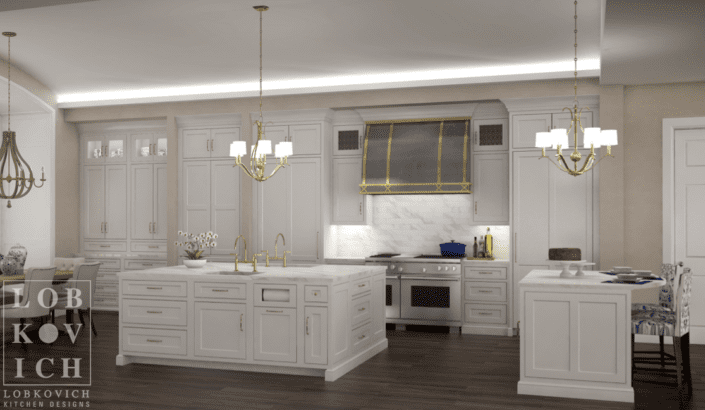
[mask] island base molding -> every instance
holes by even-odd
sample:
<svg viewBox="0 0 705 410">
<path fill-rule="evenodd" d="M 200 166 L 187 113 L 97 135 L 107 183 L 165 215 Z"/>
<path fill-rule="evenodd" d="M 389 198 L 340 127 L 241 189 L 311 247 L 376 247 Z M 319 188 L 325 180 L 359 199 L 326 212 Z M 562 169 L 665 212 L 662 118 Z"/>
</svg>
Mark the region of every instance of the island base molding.
<svg viewBox="0 0 705 410">
<path fill-rule="evenodd" d="M 511 337 L 515 336 L 514 328 L 502 327 L 481 326 L 473 325 L 462 325 L 462 333 L 465 334 L 483 335 L 498 336 L 506 336 Z"/>
<path fill-rule="evenodd" d="M 625 402 L 634 403 L 634 391 L 632 387 L 604 387 L 583 385 L 551 384 L 523 380 L 518 382 L 517 394 L 529 395 L 596 400 Z"/>
<path fill-rule="evenodd" d="M 320 368 L 306 368 L 264 364 L 236 363 L 167 358 L 124 355 L 120 354 L 116 356 L 116 365 L 121 366 L 132 364 L 141 364 L 173 366 L 226 370 L 294 375 L 318 377 L 324 377 L 326 382 L 333 382 L 377 354 L 388 348 L 388 339 L 383 339 L 356 355 L 330 369 Z"/>
</svg>

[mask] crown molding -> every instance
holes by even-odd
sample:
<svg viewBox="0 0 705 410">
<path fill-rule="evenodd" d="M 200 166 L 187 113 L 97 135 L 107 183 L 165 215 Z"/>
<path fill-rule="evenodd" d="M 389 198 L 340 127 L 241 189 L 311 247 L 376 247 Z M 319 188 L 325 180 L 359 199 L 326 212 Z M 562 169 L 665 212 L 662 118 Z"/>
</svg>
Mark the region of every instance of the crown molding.
<svg viewBox="0 0 705 410">
<path fill-rule="evenodd" d="M 387 107 L 356 109 L 365 122 L 371 121 L 402 120 L 412 119 L 435 118 L 466 117 L 471 117 L 478 103 L 462 103 L 458 104 L 449 104 L 427 105 L 407 106 Z"/>
<path fill-rule="evenodd" d="M 559 96 L 555 97 L 527 98 L 505 99 L 500 99 L 510 113 L 529 111 L 554 111 L 559 112 L 565 107 L 572 107 L 574 104 L 574 96 Z M 599 95 L 578 95 L 577 99 L 579 107 L 589 107 L 595 110 L 599 108 Z"/>
<path fill-rule="evenodd" d="M 263 111 L 262 114 L 263 120 L 265 124 L 271 122 L 284 122 L 292 124 L 315 121 L 319 121 L 332 122 L 335 112 L 331 109 L 302 109 L 298 110 L 270 111 Z M 260 112 L 250 112 L 250 118 L 253 123 L 259 118 Z"/>
</svg>

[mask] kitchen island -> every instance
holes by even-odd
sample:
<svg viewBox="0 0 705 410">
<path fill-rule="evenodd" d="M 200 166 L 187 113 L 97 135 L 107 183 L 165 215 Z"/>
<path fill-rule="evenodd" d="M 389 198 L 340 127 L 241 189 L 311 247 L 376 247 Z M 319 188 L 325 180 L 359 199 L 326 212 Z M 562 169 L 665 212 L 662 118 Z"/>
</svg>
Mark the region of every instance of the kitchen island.
<svg viewBox="0 0 705 410">
<path fill-rule="evenodd" d="M 634 402 L 631 371 L 631 290 L 659 287 L 665 285 L 665 281 L 652 281 L 643 285 L 607 283 L 616 277 L 594 271 L 586 271 L 583 277 L 561 278 L 559 270 L 533 270 L 519 282 L 520 302 L 520 380 L 517 385 L 519 394 L 630 402 Z"/>
<path fill-rule="evenodd" d="M 238 272 L 233 272 L 233 263 L 208 263 L 203 268 L 189 269 L 184 266 L 166 267 L 118 273 L 119 284 L 120 342 L 116 365 L 138 363 L 291 374 L 325 377 L 325 381 L 334 381 L 387 347 L 385 320 L 385 268 L 376 266 L 324 265 L 302 265 L 283 268 L 258 266 L 258 273 L 253 273 L 251 265 L 240 264 Z"/>
</svg>

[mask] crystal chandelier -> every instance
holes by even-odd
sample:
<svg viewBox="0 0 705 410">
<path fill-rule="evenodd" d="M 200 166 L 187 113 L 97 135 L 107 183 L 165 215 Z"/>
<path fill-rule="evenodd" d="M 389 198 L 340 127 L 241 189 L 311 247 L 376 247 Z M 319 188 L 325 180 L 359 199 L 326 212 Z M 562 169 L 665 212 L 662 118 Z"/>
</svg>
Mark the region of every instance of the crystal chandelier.
<svg viewBox="0 0 705 410">
<path fill-rule="evenodd" d="M 574 90 L 574 108 L 566 107 L 562 111 L 568 110 L 571 114 L 571 124 L 568 130 L 560 128 L 553 129 L 549 132 L 537 132 L 535 146 L 542 149 L 542 158 L 547 158 L 562 171 L 574 176 L 581 175 L 592 169 L 604 158 L 611 157 L 611 147 L 617 145 L 617 130 L 602 130 L 598 127 L 583 128 L 581 122 L 581 114 L 583 109 L 590 109 L 586 107 L 578 109 L 577 94 L 577 1 L 575 1 L 575 31 L 575 56 L 574 60 L 575 64 L 574 77 L 575 75 Z M 587 157 L 582 167 L 578 170 L 578 162 L 583 158 L 578 149 L 578 126 L 583 133 L 584 148 L 590 148 L 590 153 Z M 563 148 L 569 147 L 569 134 L 573 131 L 574 150 L 569 157 L 575 164 L 572 170 L 562 153 Z M 546 156 L 545 149 L 551 147 L 557 150 L 557 163 Z M 595 149 L 606 145 L 606 154 L 595 163 Z"/>
<path fill-rule="evenodd" d="M 250 164 L 248 169 L 243 163 L 241 159 L 247 152 L 245 141 L 236 141 L 231 144 L 230 149 L 230 156 L 236 158 L 236 162 L 234 166 L 238 166 L 250 177 L 259 182 L 265 181 L 271 177 L 282 167 L 288 165 L 287 158 L 293 154 L 292 142 L 288 141 L 278 143 L 275 148 L 275 157 L 279 159 L 276 167 L 269 176 L 265 176 L 266 156 L 272 154 L 272 148 L 270 140 L 263 139 L 264 131 L 264 126 L 262 120 L 262 12 L 269 10 L 268 6 L 255 6 L 254 9 L 260 12 L 260 94 L 260 114 L 259 118 L 255 123 L 257 126 L 257 140 L 250 153 Z"/>
<path fill-rule="evenodd" d="M 8 131 L 4 131 L 2 145 L 0 149 L 0 199 L 8 199 L 7 207 L 11 208 L 11 199 L 16 199 L 21 198 L 27 195 L 33 187 L 41 188 L 44 184 L 45 180 L 44 175 L 44 169 L 42 166 L 42 172 L 41 185 L 37 185 L 32 170 L 29 165 L 19 152 L 16 142 L 16 133 L 10 129 L 10 68 L 11 64 L 10 55 L 10 39 L 17 34 L 13 32 L 3 32 L 2 34 L 8 38 Z"/>
</svg>

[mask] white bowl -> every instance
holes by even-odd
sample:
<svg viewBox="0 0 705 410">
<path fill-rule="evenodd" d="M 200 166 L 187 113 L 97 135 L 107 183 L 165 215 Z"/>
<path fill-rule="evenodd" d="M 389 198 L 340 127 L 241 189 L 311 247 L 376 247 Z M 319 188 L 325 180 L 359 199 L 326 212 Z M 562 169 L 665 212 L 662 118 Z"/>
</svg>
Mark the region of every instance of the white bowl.
<svg viewBox="0 0 705 410">
<path fill-rule="evenodd" d="M 189 268 L 201 268 L 206 264 L 207 260 L 205 259 L 184 259 L 183 261 L 184 265 L 188 267 Z"/>
</svg>

